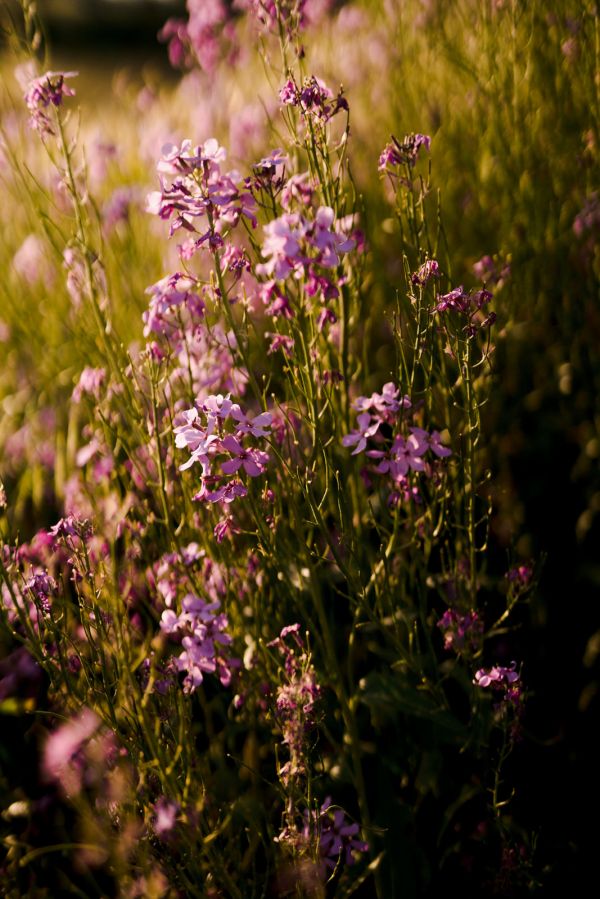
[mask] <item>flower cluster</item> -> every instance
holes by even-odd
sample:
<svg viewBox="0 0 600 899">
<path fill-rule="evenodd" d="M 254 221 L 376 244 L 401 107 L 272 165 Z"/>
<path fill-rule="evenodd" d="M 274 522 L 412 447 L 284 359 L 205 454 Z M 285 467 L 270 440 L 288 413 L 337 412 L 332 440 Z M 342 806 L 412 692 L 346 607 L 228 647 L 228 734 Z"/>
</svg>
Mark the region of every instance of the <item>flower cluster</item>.
<svg viewBox="0 0 600 899">
<path fill-rule="evenodd" d="M 231 658 L 225 648 L 231 644 L 232 638 L 226 631 L 228 624 L 226 614 L 217 612 L 221 604 L 217 601 L 207 603 L 200 598 L 190 593 L 185 596 L 182 602 L 182 611 L 179 615 L 172 609 L 163 610 L 160 625 L 163 632 L 180 640 L 183 650 L 176 660 L 176 667 L 179 672 L 187 672 L 184 681 L 184 692 L 193 693 L 203 681 L 205 673 L 216 674 L 223 685 L 228 686 L 231 682 L 232 674 L 237 664 L 236 660 Z"/>
<path fill-rule="evenodd" d="M 302 85 L 298 86 L 293 78 L 289 78 L 280 90 L 279 95 L 282 105 L 297 107 L 305 120 L 324 125 L 328 122 L 341 110 L 348 111 L 349 107 L 341 88 L 336 96 L 322 80 L 313 75 L 304 79 Z"/>
<path fill-rule="evenodd" d="M 263 474 L 270 457 L 266 452 L 248 444 L 249 438 L 260 439 L 268 438 L 272 420 L 272 413 L 265 412 L 252 416 L 244 412 L 237 403 L 232 402 L 229 395 L 225 396 L 218 394 L 197 401 L 196 406 L 181 413 L 182 424 L 177 425 L 174 430 L 176 447 L 190 449 L 191 456 L 179 469 L 186 470 L 196 463 L 200 463 L 202 470 L 202 487 L 194 498 L 198 500 L 211 503 L 222 502 L 227 504 L 247 494 L 247 489 L 238 476 L 242 471 L 249 477 L 254 478 Z M 221 475 L 214 473 L 215 458 L 225 455 L 225 461 L 220 460 Z"/>
<path fill-rule="evenodd" d="M 411 277 L 411 281 L 413 285 L 423 287 L 431 280 L 439 277 L 439 263 L 434 259 L 427 259 L 420 267 L 417 272 L 413 273 Z"/>
<path fill-rule="evenodd" d="M 414 168 L 418 159 L 421 146 L 429 151 L 431 143 L 431 137 L 421 134 L 411 134 L 406 136 L 402 142 L 392 136 L 392 142 L 388 143 L 380 155 L 378 167 L 380 172 L 384 172 L 393 173 L 396 168 L 400 166 L 404 166 L 409 168 Z"/>
<path fill-rule="evenodd" d="M 473 610 L 463 614 L 454 609 L 447 609 L 437 623 L 443 635 L 444 641 L 444 649 L 453 650 L 458 653 L 468 650 L 476 650 L 480 643 L 483 632 L 483 624 L 477 612 Z"/>
<path fill-rule="evenodd" d="M 144 329 L 144 336 L 147 337 L 152 334 L 167 338 L 174 351 L 180 350 L 184 343 L 184 331 L 188 328 L 192 330 L 196 323 L 204 317 L 205 303 L 195 290 L 195 283 L 189 276 L 177 272 L 163 278 L 145 291 L 151 296 L 148 310 L 143 313 Z"/>
<path fill-rule="evenodd" d="M 483 328 L 489 327 L 496 321 L 496 315 L 493 311 L 485 315 L 483 310 L 492 298 L 492 294 L 487 290 L 482 288 L 466 292 L 462 285 L 443 295 L 437 294 L 433 312 L 442 314 L 451 312 L 457 313 L 468 321 L 463 330 L 469 337 L 473 337 Z"/>
<path fill-rule="evenodd" d="M 276 32 L 279 25 L 291 36 L 297 30 L 319 19 L 331 4 L 331 0 L 236 0 L 235 5 L 252 13 L 263 28 L 267 31 Z"/>
<path fill-rule="evenodd" d="M 490 688 L 498 696 L 499 700 L 496 704 L 497 711 L 502 712 L 510 708 L 517 718 L 523 710 L 523 701 L 522 686 L 520 674 L 516 669 L 516 662 L 512 661 L 510 666 L 494 666 L 488 669 L 482 668 L 475 673 L 473 684 L 484 689 Z"/>
<path fill-rule="evenodd" d="M 54 131 L 51 121 L 45 111 L 51 106 L 58 107 L 62 104 L 64 97 L 75 96 L 75 91 L 66 83 L 66 79 L 74 77 L 79 73 L 75 72 L 54 72 L 50 71 L 29 82 L 25 95 L 25 102 L 31 114 L 30 119 L 31 126 L 42 135 L 46 134 L 53 135 Z"/>
<path fill-rule="evenodd" d="M 289 753 L 289 761 L 279 769 L 279 776 L 284 785 L 305 774 L 307 761 L 306 744 L 308 732 L 315 725 L 317 718 L 317 704 L 321 695 L 321 689 L 316 679 L 316 674 L 308 651 L 300 635 L 300 624 L 294 624 L 283 628 L 279 636 L 267 645 L 276 648 L 282 656 L 285 682 L 277 688 L 274 713 Z"/>
<path fill-rule="evenodd" d="M 256 203 L 252 194 L 235 170 L 224 174 L 221 170 L 221 163 L 226 159 L 226 152 L 215 139 L 209 139 L 202 145 L 193 147 L 190 140 L 184 140 L 181 147 L 171 144 L 164 145 L 162 158 L 157 167 L 162 190 L 150 193 L 147 199 L 147 211 L 165 220 L 171 220 L 170 235 L 181 229 L 201 236 L 188 240 L 182 249 L 185 258 L 189 258 L 206 243 L 213 251 L 223 245 L 223 233 L 236 226 L 243 215 L 255 227 L 257 223 L 255 212 Z"/>
<path fill-rule="evenodd" d="M 221 0 L 187 0 L 188 20 L 170 19 L 166 22 L 159 35 L 159 39 L 168 43 L 168 51 L 171 64 L 176 67 L 191 66 L 196 59 L 201 68 L 210 73 L 214 71 L 222 53 L 222 36 L 231 24 L 231 12 L 228 4 Z"/>
<path fill-rule="evenodd" d="M 519 594 L 527 590 L 531 585 L 534 573 L 532 564 L 522 563 L 509 569 L 506 574 L 506 578 L 513 592 Z"/>
<path fill-rule="evenodd" d="M 290 299 L 278 283 L 286 281 L 290 276 L 303 285 L 307 297 L 319 296 L 323 305 L 316 322 L 321 331 L 326 323 L 336 322 L 335 312 L 324 304 L 338 296 L 340 279 L 331 277 L 328 273 L 340 264 L 341 255 L 350 251 L 355 245 L 354 239 L 343 233 L 339 222 L 335 221 L 334 211 L 329 207 L 318 207 L 312 220 L 297 212 L 285 213 L 264 227 L 265 239 L 262 249 L 262 255 L 267 261 L 256 266 L 256 273 L 268 278 L 261 288 L 260 295 L 268 313 L 274 317 L 292 318 L 294 314 Z M 285 348 L 290 349 L 289 341 Z"/>
<path fill-rule="evenodd" d="M 322 879 L 329 875 L 340 863 L 351 867 L 356 861 L 357 855 L 367 852 L 369 848 L 368 844 L 358 837 L 360 827 L 358 823 L 349 821 L 343 809 L 333 806 L 329 796 L 319 809 L 312 812 L 305 810 L 303 834 L 307 842 L 317 836 L 319 851 L 319 873 Z"/>
<path fill-rule="evenodd" d="M 413 404 L 407 396 L 402 397 L 392 381 L 383 386 L 381 394 L 375 392 L 369 397 L 359 397 L 353 404 L 358 413 L 356 429 L 341 438 L 344 447 L 354 446 L 352 455 L 357 455 L 366 450 L 367 457 L 376 461 L 374 471 L 379 474 L 387 474 L 403 494 L 408 485 L 407 476 L 412 472 L 427 472 L 429 467 L 427 457 L 428 452 L 439 459 L 451 456 L 451 450 L 443 444 L 438 430 L 430 432 L 417 426 L 405 427 Z M 384 425 L 391 427 L 392 437 L 384 433 Z"/>
</svg>

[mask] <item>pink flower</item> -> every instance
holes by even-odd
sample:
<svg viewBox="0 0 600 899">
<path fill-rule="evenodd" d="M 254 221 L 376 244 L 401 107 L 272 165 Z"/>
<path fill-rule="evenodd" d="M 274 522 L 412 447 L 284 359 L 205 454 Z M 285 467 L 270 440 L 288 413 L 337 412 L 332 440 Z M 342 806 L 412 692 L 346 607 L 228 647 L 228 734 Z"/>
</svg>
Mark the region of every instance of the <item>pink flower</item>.
<svg viewBox="0 0 600 899">
<path fill-rule="evenodd" d="M 94 368 L 86 366 L 81 373 L 79 380 L 73 391 L 72 397 L 73 403 L 79 403 L 85 394 L 90 395 L 94 400 L 99 400 L 102 387 L 106 379 L 106 372 L 104 368 Z"/>
<path fill-rule="evenodd" d="M 77 794 L 82 787 L 83 768 L 81 760 L 78 755 L 83 746 L 88 742 L 97 731 L 101 722 L 95 712 L 88 708 L 84 708 L 80 713 L 61 726 L 48 737 L 45 745 L 43 757 L 43 767 L 48 778 L 59 782 L 67 794 Z"/>
<path fill-rule="evenodd" d="M 154 805 L 155 816 L 153 823 L 153 830 L 159 838 L 164 839 L 172 833 L 176 824 L 180 809 L 178 803 L 171 800 L 166 799 L 166 797 L 161 797 Z"/>
<path fill-rule="evenodd" d="M 271 332 L 265 332 L 266 337 L 270 338 L 271 342 L 267 351 L 267 354 L 272 354 L 280 350 L 284 353 L 285 356 L 291 356 L 293 351 L 295 342 L 293 338 L 289 336 Z"/>
<path fill-rule="evenodd" d="M 13 257 L 13 266 L 18 275 L 31 286 L 39 282 L 48 279 L 50 273 L 47 259 L 45 253 L 44 243 L 38 235 L 30 234 L 25 239 Z"/>
</svg>

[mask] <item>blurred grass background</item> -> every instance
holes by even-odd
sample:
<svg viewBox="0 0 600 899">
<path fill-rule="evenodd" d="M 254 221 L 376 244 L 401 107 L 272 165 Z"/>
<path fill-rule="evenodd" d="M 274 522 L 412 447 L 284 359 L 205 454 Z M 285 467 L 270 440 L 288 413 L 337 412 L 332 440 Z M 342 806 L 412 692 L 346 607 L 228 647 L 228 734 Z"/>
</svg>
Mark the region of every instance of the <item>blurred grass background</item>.
<svg viewBox="0 0 600 899">
<path fill-rule="evenodd" d="M 331 18 L 308 43 L 312 70 L 333 86 L 343 82 L 351 108 L 353 173 L 364 197 L 375 272 L 370 288 L 374 321 L 393 304 L 400 263 L 391 211 L 377 173 L 377 156 L 390 135 L 416 131 L 432 134 L 432 183 L 441 189 L 444 219 L 456 283 L 476 284 L 471 266 L 487 253 L 510 267 L 510 276 L 496 294 L 496 391 L 485 413 L 495 506 L 494 525 L 499 557 L 546 558 L 538 592 L 511 639 L 524 663 L 524 677 L 531 690 L 525 743 L 514 759 L 516 778 L 527 787 L 515 800 L 521 820 L 540 830 L 538 863 L 551 869 L 555 891 L 586 884 L 593 867 L 594 836 L 581 812 L 585 805 L 593 812 L 600 799 L 594 720 L 598 717 L 600 640 L 600 432 L 599 171 L 600 103 L 598 10 L 591 0 L 522 3 L 515 0 L 368 0 L 334 4 Z M 80 70 L 77 88 L 82 107 L 80 128 L 90 171 L 97 169 L 96 197 L 99 207 L 123 187 L 135 187 L 129 218 L 103 239 L 112 299 L 121 334 L 139 340 L 145 288 L 167 270 L 168 253 L 142 211 L 144 192 L 154 185 L 153 161 L 164 140 L 220 138 L 246 166 L 278 142 L 269 132 L 264 111 L 276 108 L 273 92 L 256 60 L 179 80 L 155 34 L 168 15 L 181 12 L 183 3 L 46 2 L 38 5 L 47 26 L 50 68 Z M 11 338 L 0 344 L 0 448 L 22 430 L 22 464 L 4 474 L 18 499 L 14 508 L 23 533 L 53 518 L 52 496 L 62 494 L 62 478 L 73 461 L 69 443 L 74 424 L 64 403 L 83 364 L 101 364 L 100 349 L 87 339 L 85 321 L 73 316 L 65 289 L 54 221 L 61 221 L 60 202 L 50 182 L 32 194 L 3 168 L 0 220 L 5 238 L 0 247 L 0 316 Z M 13 146 L 26 146 L 28 157 L 17 160 L 22 172 L 38 170 L 40 154 L 17 111 L 20 100 L 7 50 L 3 62 L 2 122 Z M 28 235 L 36 231 L 40 209 L 48 226 L 44 242 L 45 276 L 29 281 L 15 273 L 14 257 Z"/>
</svg>

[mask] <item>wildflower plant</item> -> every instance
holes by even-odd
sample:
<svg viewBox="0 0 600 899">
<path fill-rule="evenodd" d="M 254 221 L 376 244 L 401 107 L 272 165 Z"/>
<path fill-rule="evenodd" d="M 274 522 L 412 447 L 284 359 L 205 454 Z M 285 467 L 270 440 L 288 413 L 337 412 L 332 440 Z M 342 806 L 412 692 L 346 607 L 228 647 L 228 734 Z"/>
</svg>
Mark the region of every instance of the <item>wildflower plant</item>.
<svg viewBox="0 0 600 899">
<path fill-rule="evenodd" d="M 141 895 L 151 881 L 167 895 L 211 896 L 284 895 L 390 895 L 399 873 L 394 841 L 428 830 L 422 808 L 431 804 L 435 839 L 428 864 L 457 855 L 447 827 L 469 805 L 496 834 L 501 854 L 512 833 L 503 780 L 526 694 L 520 667 L 496 656 L 498 634 L 529 585 L 523 565 L 505 580 L 488 572 L 490 502 L 481 411 L 491 390 L 496 317 L 490 279 L 455 286 L 432 176 L 436 142 L 420 132 L 393 139 L 372 163 L 391 192 L 401 269 L 385 311 L 386 364 L 379 366 L 368 324 L 370 252 L 364 205 L 359 202 L 349 163 L 351 97 L 311 72 L 299 37 L 317 3 L 236 3 L 260 31 L 265 58 L 277 47 L 278 144 L 239 171 L 228 164 L 226 149 L 209 133 L 174 139 L 162 148 L 144 210 L 159 228 L 163 271 L 139 295 L 133 340 L 127 343 L 104 258 L 105 242 L 66 102 L 72 102 L 71 73 L 47 72 L 28 81 L 24 101 L 65 196 L 61 275 L 75 321 L 84 323 L 92 354 L 69 383 L 69 472 L 55 498 L 57 522 L 22 540 L 5 528 L 0 561 L 3 630 L 43 673 L 52 725 L 40 740 L 42 770 L 77 819 L 65 839 L 87 872 L 90 895 L 102 895 L 102 866 L 115 873 L 123 895 Z M 189 21 L 166 27 L 172 59 L 197 59 L 210 70 L 222 40 L 236 40 L 229 5 L 189 3 Z M 37 849 L 21 845 L 6 865 L 7 877 L 36 858 Z"/>
</svg>

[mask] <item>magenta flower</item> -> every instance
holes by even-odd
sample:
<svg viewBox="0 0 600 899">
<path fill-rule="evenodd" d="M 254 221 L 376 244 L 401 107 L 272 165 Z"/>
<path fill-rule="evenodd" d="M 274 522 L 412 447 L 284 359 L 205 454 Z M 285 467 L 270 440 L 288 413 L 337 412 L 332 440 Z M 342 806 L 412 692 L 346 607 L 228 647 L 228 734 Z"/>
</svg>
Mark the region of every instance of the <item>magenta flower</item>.
<svg viewBox="0 0 600 899">
<path fill-rule="evenodd" d="M 233 517 L 230 515 L 226 515 L 223 519 L 218 522 L 213 529 L 213 533 L 219 545 L 228 536 L 240 533 L 240 529 L 235 524 Z"/>
<path fill-rule="evenodd" d="M 289 760 L 279 770 L 279 776 L 284 785 L 303 776 L 306 771 L 306 754 L 308 733 L 316 723 L 318 704 L 321 697 L 321 688 L 316 679 L 316 673 L 306 646 L 300 635 L 300 625 L 296 623 L 283 628 L 277 638 L 267 645 L 271 648 L 276 648 L 281 655 L 283 664 L 282 681 L 277 688 L 274 712 L 275 719 L 282 732 L 282 740 L 289 752 Z"/>
<path fill-rule="evenodd" d="M 290 79 L 288 79 L 279 92 L 279 96 L 283 105 L 297 105 L 298 101 L 298 92 L 295 83 Z"/>
<path fill-rule="evenodd" d="M 308 231 L 308 223 L 298 214 L 287 213 L 266 225 L 263 230 L 266 238 L 263 244 L 262 253 L 263 257 L 271 257 L 267 262 L 256 267 L 257 274 L 263 274 L 278 280 L 285 280 L 293 271 L 301 276 L 304 264 L 309 262 L 301 252 L 301 243 Z"/>
<path fill-rule="evenodd" d="M 423 456 L 427 449 L 426 445 L 417 435 L 413 433 L 406 439 L 399 434 L 395 439 L 391 451 L 391 460 L 389 464 L 389 470 L 391 475 L 396 479 L 401 476 L 406 476 L 409 470 L 418 471 L 423 471 L 425 467 Z"/>
<path fill-rule="evenodd" d="M 319 273 L 314 270 L 314 265 L 332 269 L 339 265 L 341 254 L 346 253 L 354 247 L 354 240 L 336 230 L 334 211 L 329 207 L 318 207 L 312 222 L 299 213 L 285 213 L 264 227 L 265 239 L 262 249 L 262 254 L 268 261 L 255 267 L 257 274 L 264 275 L 276 281 L 283 281 L 292 274 L 298 279 L 304 276 L 310 284 L 311 278 L 319 277 Z"/>
</svg>

